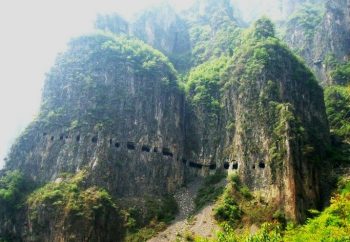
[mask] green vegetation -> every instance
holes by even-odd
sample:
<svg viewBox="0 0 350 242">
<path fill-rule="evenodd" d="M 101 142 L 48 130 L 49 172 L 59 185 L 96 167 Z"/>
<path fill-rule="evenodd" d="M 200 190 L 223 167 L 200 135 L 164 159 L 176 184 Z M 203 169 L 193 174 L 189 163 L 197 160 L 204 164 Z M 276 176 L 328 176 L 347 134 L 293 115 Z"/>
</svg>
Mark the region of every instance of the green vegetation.
<svg viewBox="0 0 350 242">
<path fill-rule="evenodd" d="M 350 194 L 348 189 L 350 185 L 350 180 L 345 181 L 345 187 L 340 190 L 340 194 L 335 194 L 331 201 L 331 205 L 322 212 L 316 217 L 308 220 L 305 225 L 292 228 L 286 230 L 284 237 L 284 241 L 350 241 Z"/>
<path fill-rule="evenodd" d="M 23 191 L 27 189 L 27 184 L 22 174 L 18 171 L 10 171 L 5 175 L 0 178 L 0 205 L 1 203 L 0 209 L 7 208 L 14 205 L 21 199 Z"/>
<path fill-rule="evenodd" d="M 144 211 L 140 211 L 137 209 L 132 208 L 126 211 L 127 216 L 127 226 L 128 232 L 126 238 L 126 242 L 133 242 L 146 241 L 151 238 L 156 234 L 160 232 L 166 228 L 169 223 L 173 221 L 178 210 L 177 204 L 173 196 L 168 195 L 163 197 L 159 199 L 150 198 L 146 198 Z M 141 216 L 144 219 L 140 219 Z"/>
<path fill-rule="evenodd" d="M 24 207 L 25 203 L 25 199 L 28 193 L 34 189 L 34 183 L 28 179 L 24 177 L 22 173 L 18 171 L 9 171 L 0 178 L 0 216 L 8 217 L 9 218 L 14 214 Z"/>
<path fill-rule="evenodd" d="M 223 227 L 223 231 L 217 233 L 218 238 L 217 240 L 213 240 L 201 238 L 196 238 L 195 241 L 200 242 L 218 241 L 219 242 L 283 242 L 281 241 L 290 242 L 312 241 L 316 242 L 323 241 L 337 242 L 350 241 L 350 178 L 343 178 L 339 183 L 339 188 L 338 193 L 333 196 L 330 206 L 321 212 L 313 211 L 315 217 L 308 219 L 304 225 L 297 226 L 289 223 L 287 227 L 286 227 L 277 220 L 275 220 L 263 224 L 257 234 L 251 235 L 248 229 L 243 231 L 237 232 L 234 227 L 229 226 L 226 222 Z M 230 211 L 228 208 L 226 211 Z"/>
<path fill-rule="evenodd" d="M 330 86 L 325 89 L 325 99 L 326 109 L 331 129 L 331 132 L 340 137 L 350 142 L 350 86 Z"/>
<path fill-rule="evenodd" d="M 206 7 L 206 14 L 205 16 L 198 14 L 199 10 L 195 8 L 193 12 L 195 20 L 189 23 L 189 32 L 192 45 L 192 61 L 194 67 L 209 60 L 212 58 L 216 58 L 222 55 L 232 55 L 239 41 L 241 30 L 237 25 L 237 23 L 233 15 L 232 10 L 228 1 L 211 1 Z M 206 2 L 202 4 L 205 6 Z M 221 6 L 225 4 L 225 7 Z"/>
<path fill-rule="evenodd" d="M 241 211 L 238 206 L 238 205 L 235 200 L 236 199 L 232 196 L 233 190 L 232 192 L 233 187 L 228 187 L 225 191 L 222 197 L 218 203 L 218 204 L 214 210 L 214 215 L 216 220 L 220 222 L 224 222 L 229 224 L 233 226 L 241 217 Z"/>
<path fill-rule="evenodd" d="M 117 96 L 110 97 L 106 100 L 106 95 L 111 89 L 116 88 L 111 80 L 117 78 L 122 78 L 126 75 L 139 79 L 146 80 L 152 80 L 151 85 L 162 85 L 164 91 L 178 91 L 177 73 L 170 61 L 161 53 L 147 45 L 142 41 L 121 36 L 117 36 L 109 32 L 99 31 L 93 34 L 87 35 L 74 39 L 70 42 L 68 51 L 58 57 L 55 64 L 46 79 L 44 91 L 45 101 L 42 105 L 40 115 L 38 121 L 46 125 L 54 126 L 71 125 L 72 120 L 76 120 L 81 123 L 94 125 L 95 122 L 102 122 L 107 126 L 118 120 L 111 120 L 110 117 L 114 116 L 117 105 L 122 100 L 129 98 L 126 88 L 121 88 Z M 132 101 L 125 103 L 125 110 L 133 110 Z M 77 95 L 80 97 L 79 103 L 83 103 L 87 106 L 82 110 L 81 105 L 70 105 L 78 102 Z M 61 95 L 57 95 L 57 89 L 65 91 Z M 90 99 L 85 101 L 85 97 Z"/>
<path fill-rule="evenodd" d="M 203 186 L 199 191 L 195 199 L 196 210 L 198 211 L 206 205 L 215 201 L 222 194 L 223 190 L 223 186 L 219 184 L 224 178 L 225 174 L 221 172 L 218 172 L 213 175 L 206 177 Z"/>
<path fill-rule="evenodd" d="M 330 76 L 333 82 L 338 84 L 341 85 L 346 85 L 350 84 L 350 61 L 346 62 L 348 63 L 340 64 L 336 64 L 333 69 L 334 70 L 330 71 Z"/>
<path fill-rule="evenodd" d="M 25 218 L 24 216 L 26 196 L 34 189 L 34 183 L 30 180 L 24 177 L 22 173 L 18 171 L 8 171 L 0 177 L 0 220 L 2 228 L 0 230 L 0 241 L 20 241 L 20 235 L 13 232 L 13 227 L 10 225 L 16 224 Z"/>
<path fill-rule="evenodd" d="M 265 203 L 263 198 L 257 195 L 253 196 L 248 187 L 242 184 L 238 176 L 239 175 L 231 175 L 228 179 L 228 183 L 223 194 L 217 201 L 216 206 L 214 210 L 214 214 L 215 218 L 219 221 L 225 232 L 235 229 L 242 228 L 243 225 L 248 226 L 252 224 L 261 224 L 266 221 L 274 221 L 273 217 L 277 216 L 276 209 L 273 205 L 270 206 Z M 283 216 L 283 213 L 280 211 L 279 218 L 280 220 Z M 240 222 L 244 221 L 244 223 Z"/>
<path fill-rule="evenodd" d="M 186 84 L 186 92 L 191 98 L 192 103 L 196 106 L 202 108 L 207 113 L 217 116 L 219 111 L 221 110 L 220 100 L 221 96 L 222 78 L 226 72 L 228 65 L 228 58 L 223 56 L 220 58 L 216 59 L 207 62 L 197 67 L 190 72 L 188 80 Z"/>
<path fill-rule="evenodd" d="M 102 238 L 107 238 L 110 236 L 116 238 L 120 238 L 123 233 L 122 225 L 123 221 L 116 205 L 111 196 L 103 189 L 96 187 L 85 187 L 85 182 L 86 172 L 82 171 L 73 176 L 68 174 L 64 175 L 58 181 L 49 183 L 33 192 L 27 199 L 29 218 L 32 225 L 32 234 L 33 238 L 39 237 L 48 232 L 45 229 L 48 223 L 53 223 L 57 226 L 63 226 L 63 234 L 86 234 L 92 227 L 96 233 L 95 236 Z"/>
<path fill-rule="evenodd" d="M 292 15 L 289 17 L 287 25 L 287 30 L 288 32 L 291 28 L 295 28 L 303 31 L 307 39 L 311 40 L 313 37 L 317 29 L 317 26 L 321 23 L 323 16 L 323 9 L 316 4 L 304 4 Z"/>
<path fill-rule="evenodd" d="M 253 28 L 252 37 L 253 37 L 259 40 L 259 39 L 263 39 L 271 37 L 275 37 L 275 28 L 273 24 L 270 19 L 269 19 L 265 17 L 258 19 L 254 24 Z"/>
</svg>

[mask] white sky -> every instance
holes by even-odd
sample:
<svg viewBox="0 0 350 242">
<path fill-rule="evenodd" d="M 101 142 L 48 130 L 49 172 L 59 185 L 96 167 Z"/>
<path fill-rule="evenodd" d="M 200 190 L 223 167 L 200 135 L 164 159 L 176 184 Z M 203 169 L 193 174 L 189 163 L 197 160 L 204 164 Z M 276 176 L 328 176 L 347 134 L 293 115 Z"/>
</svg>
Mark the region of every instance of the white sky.
<svg viewBox="0 0 350 242">
<path fill-rule="evenodd" d="M 57 53 L 63 51 L 70 38 L 91 30 L 97 13 L 118 12 L 128 19 L 133 13 L 153 4 L 160 2 L 161 0 L 77 0 L 0 0 L 0 105 L 1 119 L 0 128 L 0 169 L 3 164 L 3 160 L 10 146 L 16 137 L 34 117 L 38 110 L 44 78 L 45 74 L 53 64 Z M 188 5 L 188 0 L 172 1 L 178 8 Z"/>
<path fill-rule="evenodd" d="M 158 3 L 165 0 L 48 0 L 0 0 L 0 100 L 1 121 L 0 126 L 0 169 L 3 164 L 3 160 L 10 146 L 16 137 L 34 117 L 38 110 L 44 78 L 45 74 L 53 64 L 57 53 L 63 51 L 70 38 L 91 30 L 97 13 L 117 12 L 127 18 L 144 8 Z M 180 10 L 190 5 L 194 0 L 168 0 Z M 257 0 L 233 0 L 243 4 L 242 6 L 248 5 Z"/>
</svg>

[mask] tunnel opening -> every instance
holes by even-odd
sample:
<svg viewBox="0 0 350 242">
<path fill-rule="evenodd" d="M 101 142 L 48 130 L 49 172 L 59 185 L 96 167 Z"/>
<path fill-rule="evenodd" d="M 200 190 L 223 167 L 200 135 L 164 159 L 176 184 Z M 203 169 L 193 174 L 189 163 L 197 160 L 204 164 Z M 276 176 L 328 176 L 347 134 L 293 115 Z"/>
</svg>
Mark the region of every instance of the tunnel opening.
<svg viewBox="0 0 350 242">
<path fill-rule="evenodd" d="M 111 145 L 112 147 L 113 141 L 111 138 L 109 141 L 110 147 Z"/>
<path fill-rule="evenodd" d="M 154 153 L 158 153 L 158 147 L 154 147 L 153 151 Z"/>
<path fill-rule="evenodd" d="M 135 148 L 135 143 L 133 142 L 127 142 L 127 149 L 131 150 L 135 150 L 136 146 Z"/>
<path fill-rule="evenodd" d="M 228 170 L 230 165 L 229 162 L 224 162 L 224 166 L 223 164 L 224 169 Z"/>
<path fill-rule="evenodd" d="M 193 168 L 200 169 L 204 168 L 203 167 L 203 166 L 204 165 L 193 162 L 189 162 L 189 166 Z"/>
<path fill-rule="evenodd" d="M 165 156 L 173 157 L 173 153 L 171 152 L 169 148 L 163 148 L 162 150 L 162 154 Z"/>
<path fill-rule="evenodd" d="M 76 137 L 76 141 L 79 142 L 80 140 L 80 135 L 77 135 Z"/>
<path fill-rule="evenodd" d="M 141 149 L 143 152 L 150 152 L 151 150 L 151 148 L 149 146 L 145 145 L 143 145 Z"/>
<path fill-rule="evenodd" d="M 118 142 L 117 142 L 113 145 L 117 148 L 121 147 L 120 146 L 120 143 Z"/>
<path fill-rule="evenodd" d="M 97 143 L 98 139 L 95 135 L 91 140 L 93 144 L 94 143 Z"/>
<path fill-rule="evenodd" d="M 43 136 L 46 136 L 48 134 L 45 132 L 44 131 Z"/>
<path fill-rule="evenodd" d="M 65 135 L 60 135 L 60 140 L 63 140 L 64 136 Z"/>
<path fill-rule="evenodd" d="M 69 137 L 70 136 L 66 135 L 65 139 L 69 139 Z"/>
<path fill-rule="evenodd" d="M 51 141 L 54 141 L 54 136 L 51 136 Z"/>
<path fill-rule="evenodd" d="M 233 163 L 232 168 L 233 170 L 237 170 L 238 168 L 238 163 Z"/>
<path fill-rule="evenodd" d="M 252 169 L 255 169 L 256 168 L 254 164 L 252 167 Z"/>
<path fill-rule="evenodd" d="M 209 167 L 210 170 L 215 170 L 217 166 L 215 165 L 217 164 L 213 164 L 209 165 Z"/>
<path fill-rule="evenodd" d="M 264 162 L 262 161 L 260 161 L 259 164 L 259 168 L 264 169 L 266 166 Z"/>
<path fill-rule="evenodd" d="M 182 158 L 182 162 L 185 164 L 187 164 L 187 160 L 184 158 Z"/>
</svg>

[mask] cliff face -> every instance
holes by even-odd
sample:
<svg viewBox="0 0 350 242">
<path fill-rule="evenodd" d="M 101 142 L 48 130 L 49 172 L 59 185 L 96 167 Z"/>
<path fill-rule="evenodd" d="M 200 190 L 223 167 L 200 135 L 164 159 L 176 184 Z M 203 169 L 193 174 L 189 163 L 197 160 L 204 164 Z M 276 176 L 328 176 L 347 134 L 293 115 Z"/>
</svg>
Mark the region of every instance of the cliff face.
<svg viewBox="0 0 350 242">
<path fill-rule="evenodd" d="M 307 209 L 319 206 L 319 194 L 318 167 L 322 162 L 329 139 L 327 119 L 323 102 L 322 90 L 318 85 L 312 74 L 304 67 L 302 63 L 275 38 L 272 24 L 265 20 L 261 20 L 250 33 L 250 37 L 243 42 L 240 49 L 228 63 L 223 60 L 201 66 L 190 76 L 190 84 L 189 91 L 196 115 L 197 136 L 193 143 L 198 145 L 191 151 L 196 154 L 201 164 L 209 165 L 216 161 L 222 168 L 227 169 L 231 173 L 238 173 L 244 184 L 248 185 L 250 189 L 257 192 L 268 201 L 271 206 L 282 208 L 288 217 L 297 220 L 304 220 Z M 212 83 L 205 82 L 207 77 Z M 227 90 L 220 95 L 222 89 Z"/>
<path fill-rule="evenodd" d="M 326 12 L 324 16 L 323 20 L 315 37 L 314 44 L 315 42 L 314 51 L 314 59 L 318 61 L 322 61 L 322 65 L 316 63 L 315 71 L 320 78 L 325 81 L 325 84 L 334 84 L 328 73 L 332 68 L 326 60 L 327 56 L 331 55 L 335 57 L 338 62 L 344 62 L 349 61 L 350 55 L 350 0 L 345 0 L 335 1 L 331 0 L 326 3 Z"/>
<path fill-rule="evenodd" d="M 192 8 L 182 14 L 184 19 L 188 22 L 190 36 L 192 49 L 192 63 L 194 67 L 214 57 L 219 57 L 224 54 L 227 55 L 232 54 L 234 49 L 237 45 L 241 30 L 240 28 L 244 26 L 244 23 L 235 14 L 234 8 L 229 1 L 225 0 L 214 1 L 212 0 L 207 0 L 203 1 L 196 1 Z"/>
<path fill-rule="evenodd" d="M 189 69 L 189 63 L 191 55 L 191 45 L 189 37 L 188 28 L 185 22 L 168 3 L 164 3 L 164 4 L 146 11 L 139 16 L 136 20 L 131 23 L 131 34 L 139 39 L 143 40 L 148 44 L 164 53 L 172 62 L 179 71 L 184 71 Z"/>
<path fill-rule="evenodd" d="M 349 28 L 350 22 L 350 2 L 347 0 L 336 1 L 330 0 L 326 2 L 324 11 L 318 7 L 309 5 L 304 8 L 299 10 L 287 23 L 287 27 L 285 40 L 291 48 L 299 53 L 303 57 L 310 68 L 314 70 L 317 78 L 322 85 L 336 84 L 329 75 L 333 68 L 332 64 L 329 61 L 330 57 L 335 59 L 339 63 L 347 62 L 349 60 L 350 46 L 350 32 Z"/>
<path fill-rule="evenodd" d="M 272 204 L 275 202 L 284 208 L 284 211 L 288 217 L 298 220 L 305 218 L 305 210 L 317 206 L 319 196 L 318 165 L 320 165 L 328 143 L 328 126 L 323 99 L 322 89 L 318 85 L 312 74 L 304 67 L 302 63 L 277 40 L 273 38 L 273 29 L 266 20 L 259 20 L 250 34 L 256 37 L 251 37 L 237 54 L 233 60 L 236 64 L 230 74 L 231 78 L 226 97 L 227 102 L 233 103 L 228 113 L 235 121 L 234 135 L 230 147 L 229 161 L 235 164 L 234 169 L 238 167 L 238 172 L 243 181 L 253 190 L 261 192 Z"/>
<path fill-rule="evenodd" d="M 183 151 L 183 95 L 177 85 L 174 69 L 161 54 L 137 42 L 101 34 L 83 37 L 73 41 L 69 51 L 59 58 L 47 78 L 43 94 L 43 103 L 38 119 L 30 126 L 12 149 L 7 165 L 7 169 L 18 169 L 29 175 L 35 180 L 42 182 L 53 180 L 62 172 L 75 172 L 84 168 L 91 169 L 90 182 L 106 188 L 113 194 L 120 196 L 133 196 L 145 194 L 162 194 L 172 191 L 183 182 L 183 167 L 179 159 Z"/>
<path fill-rule="evenodd" d="M 158 7 L 152 8 L 141 14 L 136 20 L 131 23 L 131 29 L 130 34 L 144 41 L 148 44 L 164 53 L 173 62 L 175 67 L 181 72 L 186 72 L 192 67 L 202 63 L 214 57 L 218 57 L 223 54 L 232 53 L 237 43 L 241 27 L 245 24 L 236 16 L 232 4 L 227 0 L 214 1 L 210 0 L 204 1 L 196 1 L 194 5 L 188 10 L 179 14 L 168 4 L 164 4 Z"/>
<path fill-rule="evenodd" d="M 59 241 L 80 240 L 107 241 L 122 240 L 125 228 L 136 221 L 124 221 L 132 212 L 122 213 L 116 200 L 124 207 L 143 206 L 145 215 L 153 207 L 144 202 L 149 197 L 156 199 L 176 191 L 189 180 L 219 171 L 237 174 L 245 185 L 274 209 L 283 211 L 287 218 L 299 221 L 304 219 L 307 209 L 318 207 L 320 197 L 319 172 L 329 140 L 328 127 L 322 91 L 311 72 L 275 37 L 274 27 L 268 19 L 261 19 L 248 31 L 241 34 L 241 23 L 236 18 L 228 0 L 214 1 L 200 1 L 180 17 L 167 5 L 163 11 L 145 13 L 131 26 L 117 16 L 100 17 L 96 24 L 97 28 L 110 31 L 80 37 L 72 41 L 67 52 L 58 57 L 56 63 L 48 75 L 44 86 L 41 110 L 37 118 L 18 139 L 11 149 L 6 166 L 6 170 L 18 170 L 41 188 L 23 198 L 25 205 L 20 211 L 13 207 L 15 222 L 11 221 L 8 214 L 0 209 L 0 224 L 5 228 L 0 234 L 19 234 L 24 241 Z M 181 71 L 196 65 L 181 84 L 173 66 L 163 54 L 140 41 L 129 39 L 128 35 L 136 36 L 166 54 Z M 13 189 L 7 183 L 0 180 L 0 188 Z M 11 200 L 3 201 L 0 195 L 0 201 L 10 206 Z M 192 60 L 184 59 L 189 52 Z"/>
</svg>

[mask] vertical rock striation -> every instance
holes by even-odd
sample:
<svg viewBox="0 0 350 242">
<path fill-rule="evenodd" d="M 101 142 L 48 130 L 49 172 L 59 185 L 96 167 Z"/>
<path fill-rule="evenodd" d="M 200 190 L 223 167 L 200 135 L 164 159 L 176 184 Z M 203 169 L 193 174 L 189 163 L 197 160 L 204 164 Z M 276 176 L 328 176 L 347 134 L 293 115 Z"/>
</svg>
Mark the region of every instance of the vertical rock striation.
<svg viewBox="0 0 350 242">
<path fill-rule="evenodd" d="M 174 69 L 164 56 L 139 42 L 102 34 L 97 34 L 76 39 L 71 42 L 69 51 L 58 58 L 56 64 L 48 75 L 44 88 L 42 106 L 38 117 L 12 148 L 7 165 L 7 169 L 19 169 L 41 183 L 53 180 L 61 173 L 78 171 L 85 168 L 91 169 L 90 179 L 91 183 L 104 187 L 114 195 L 123 196 L 142 196 L 142 194 L 162 194 L 173 191 L 183 183 L 183 167 L 179 159 L 183 151 L 183 95 L 178 86 Z"/>
</svg>

